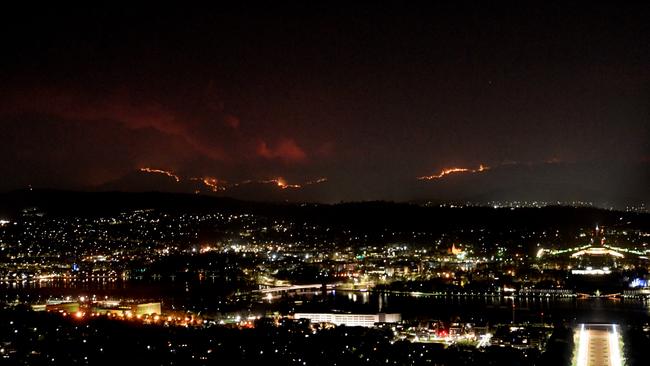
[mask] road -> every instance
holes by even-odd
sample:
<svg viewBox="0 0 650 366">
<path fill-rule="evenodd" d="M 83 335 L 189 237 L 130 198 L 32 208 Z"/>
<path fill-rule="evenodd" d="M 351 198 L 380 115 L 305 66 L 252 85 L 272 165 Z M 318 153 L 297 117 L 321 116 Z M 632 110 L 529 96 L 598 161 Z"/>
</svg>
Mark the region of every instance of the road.
<svg viewBox="0 0 650 366">
<path fill-rule="evenodd" d="M 577 353 L 574 364 L 576 366 L 621 366 L 622 362 L 620 354 L 620 347 L 618 330 L 618 326 L 614 324 L 580 324 L 577 330 L 578 341 L 576 343 L 577 348 Z"/>
</svg>

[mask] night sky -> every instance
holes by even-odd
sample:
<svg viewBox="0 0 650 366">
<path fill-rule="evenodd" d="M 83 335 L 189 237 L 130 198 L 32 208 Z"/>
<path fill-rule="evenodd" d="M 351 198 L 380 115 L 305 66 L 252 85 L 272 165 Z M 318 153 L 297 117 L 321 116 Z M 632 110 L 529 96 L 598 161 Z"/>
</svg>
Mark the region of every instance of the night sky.
<svg viewBox="0 0 650 366">
<path fill-rule="evenodd" d="M 0 191 L 31 187 L 69 189 L 170 190 L 189 182 L 210 188 L 199 180 L 210 176 L 220 194 L 259 199 L 287 199 L 323 201 L 382 199 L 392 200 L 480 198 L 536 199 L 540 198 L 650 201 L 650 10 L 640 4 L 623 7 L 559 7 L 531 8 L 446 6 L 435 9 L 361 9 L 341 11 L 271 9 L 217 13 L 196 8 L 191 12 L 169 9 L 105 9 L 80 13 L 58 10 L 4 13 L 1 20 L 0 97 Z M 141 168 L 166 170 L 179 178 L 158 173 L 139 172 Z M 441 171 L 453 167 L 466 169 L 445 175 Z"/>
</svg>

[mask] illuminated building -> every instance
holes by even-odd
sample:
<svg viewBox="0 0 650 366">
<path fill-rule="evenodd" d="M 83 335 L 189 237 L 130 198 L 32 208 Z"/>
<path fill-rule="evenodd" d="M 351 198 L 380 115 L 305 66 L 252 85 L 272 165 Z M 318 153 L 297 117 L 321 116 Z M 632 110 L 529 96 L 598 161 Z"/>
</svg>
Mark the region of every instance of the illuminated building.
<svg viewBox="0 0 650 366">
<path fill-rule="evenodd" d="M 621 356 L 621 348 L 622 348 L 618 331 L 618 325 L 614 324 L 579 324 L 579 330 L 576 334 L 577 340 L 577 346 L 574 352 L 574 360 L 573 364 L 579 366 L 603 365 L 620 366 L 624 363 Z"/>
<path fill-rule="evenodd" d="M 63 312 L 70 313 L 74 313 L 78 311 L 79 311 L 80 305 L 78 302 L 62 302 L 58 303 L 50 303 L 46 304 L 45 309 L 47 311 Z"/>
<path fill-rule="evenodd" d="M 456 248 L 455 244 L 452 244 L 452 246 L 449 251 L 448 253 L 454 255 L 460 255 L 464 253 L 462 249 L 458 248 Z"/>
<path fill-rule="evenodd" d="M 134 305 L 131 307 L 134 314 L 137 315 L 142 315 L 161 314 L 161 303 L 159 302 L 152 302 L 148 303 L 143 303 Z"/>
<path fill-rule="evenodd" d="M 92 308 L 92 312 L 99 314 L 110 314 L 123 315 L 127 314 L 138 315 L 144 315 L 161 314 L 161 302 L 156 302 L 133 304 L 121 304 L 114 302 L 98 302 Z"/>
<path fill-rule="evenodd" d="M 607 275 L 625 266 L 634 266 L 647 263 L 647 251 L 641 251 L 630 249 L 622 248 L 606 244 L 606 240 L 603 234 L 603 228 L 597 226 L 589 244 L 560 250 L 554 250 L 540 249 L 537 254 L 537 258 L 541 261 L 542 266 L 546 269 L 553 268 L 557 269 L 562 268 L 570 269 L 572 274 L 577 275 Z"/>
<path fill-rule="evenodd" d="M 401 314 L 395 313 L 362 314 L 329 313 L 295 313 L 294 318 L 297 319 L 307 319 L 313 323 L 331 323 L 337 325 L 371 327 L 378 323 L 393 323 L 401 321 Z"/>
</svg>

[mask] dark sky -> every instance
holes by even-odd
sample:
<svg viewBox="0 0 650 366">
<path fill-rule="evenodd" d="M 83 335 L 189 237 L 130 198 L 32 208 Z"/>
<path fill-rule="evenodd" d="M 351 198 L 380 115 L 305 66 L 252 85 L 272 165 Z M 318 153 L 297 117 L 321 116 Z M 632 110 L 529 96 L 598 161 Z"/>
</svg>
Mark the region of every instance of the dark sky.
<svg viewBox="0 0 650 366">
<path fill-rule="evenodd" d="M 445 178 L 419 182 L 417 178 L 452 167 L 475 169 L 481 164 L 493 168 L 487 172 L 459 172 L 448 176 L 479 175 L 504 189 L 510 180 L 508 173 L 518 166 L 524 192 L 531 181 L 546 180 L 550 184 L 610 194 L 648 196 L 650 141 L 650 10 L 640 5 L 610 7 L 439 7 L 435 9 L 362 9 L 341 11 L 273 9 L 241 10 L 220 13 L 199 9 L 107 9 L 88 11 L 47 10 L 3 13 L 1 22 L 0 117 L 1 190 L 34 187 L 85 189 L 118 182 L 141 167 L 169 170 L 183 178 L 212 176 L 230 184 L 283 178 L 290 184 L 302 184 L 325 176 L 329 180 L 308 199 L 329 201 L 344 199 L 411 199 L 433 194 L 444 199 L 449 187 L 414 192 L 427 184 L 440 186 Z M 463 183 L 467 192 L 484 183 L 478 178 Z M 601 184 L 593 187 L 594 173 Z"/>
</svg>

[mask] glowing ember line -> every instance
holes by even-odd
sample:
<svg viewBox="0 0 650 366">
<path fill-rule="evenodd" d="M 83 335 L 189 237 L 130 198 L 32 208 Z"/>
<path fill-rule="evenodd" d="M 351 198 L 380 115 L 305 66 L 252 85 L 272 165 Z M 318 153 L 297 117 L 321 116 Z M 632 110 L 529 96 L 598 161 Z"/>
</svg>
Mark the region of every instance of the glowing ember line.
<svg viewBox="0 0 650 366">
<path fill-rule="evenodd" d="M 239 182 L 232 183 L 213 177 L 200 177 L 182 178 L 171 171 L 170 171 L 145 167 L 138 169 L 143 172 L 158 174 L 162 174 L 174 179 L 176 182 L 180 182 L 182 179 L 186 179 L 199 182 L 212 192 L 226 191 L 232 188 L 252 183 L 273 184 L 282 189 L 300 189 L 305 186 L 322 183 L 328 180 L 325 176 L 302 184 L 290 184 L 282 177 L 265 180 L 246 180 Z"/>
<path fill-rule="evenodd" d="M 456 167 L 443 169 L 437 174 L 427 176 L 423 176 L 416 178 L 419 180 L 435 180 L 440 179 L 448 175 L 459 173 L 478 173 L 486 171 L 490 169 L 490 167 L 481 164 L 478 168 L 474 169 Z"/>
<path fill-rule="evenodd" d="M 279 188 L 284 189 L 292 188 L 297 189 L 302 188 L 302 186 L 298 184 L 289 184 L 284 178 L 280 177 L 277 178 L 264 181 L 261 181 L 261 183 L 275 183 Z"/>
<path fill-rule="evenodd" d="M 270 179 L 264 180 L 246 180 L 236 183 L 231 184 L 229 187 L 237 187 L 242 185 L 251 184 L 273 184 L 282 189 L 300 189 L 306 186 L 311 185 L 327 182 L 329 178 L 323 177 L 302 183 L 303 184 L 291 184 L 286 181 L 282 176 L 277 178 Z"/>
<path fill-rule="evenodd" d="M 215 178 L 209 177 L 205 177 L 207 178 L 203 178 L 202 182 L 211 189 L 211 190 L 216 192 L 217 191 L 221 188 L 218 183 L 220 182 Z"/>
<path fill-rule="evenodd" d="M 227 189 L 227 182 L 219 180 L 219 179 L 212 177 L 193 177 L 195 178 L 190 178 L 190 180 L 197 181 L 201 182 L 201 183 L 213 192 L 224 191 Z"/>
<path fill-rule="evenodd" d="M 142 172 L 162 174 L 174 179 L 176 182 L 180 182 L 180 177 L 175 174 L 171 171 L 162 170 L 160 169 L 156 169 L 144 167 L 139 169 Z"/>
</svg>

